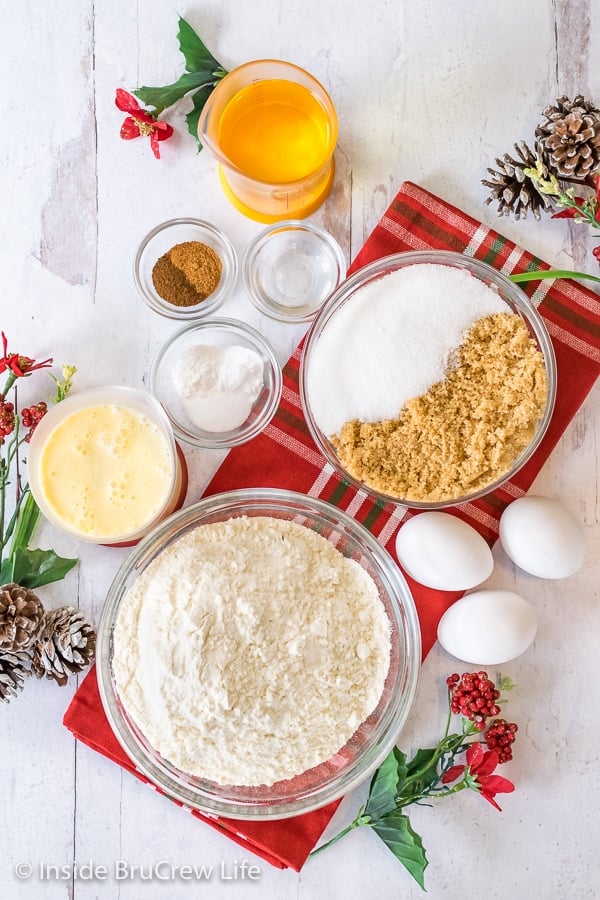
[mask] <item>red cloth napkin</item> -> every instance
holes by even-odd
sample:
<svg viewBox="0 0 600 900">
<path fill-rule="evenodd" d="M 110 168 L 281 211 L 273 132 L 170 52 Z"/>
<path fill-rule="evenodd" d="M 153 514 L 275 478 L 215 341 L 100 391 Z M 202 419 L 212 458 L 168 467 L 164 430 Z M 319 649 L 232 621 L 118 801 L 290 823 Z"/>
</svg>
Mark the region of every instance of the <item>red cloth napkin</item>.
<svg viewBox="0 0 600 900">
<path fill-rule="evenodd" d="M 281 404 L 271 424 L 252 442 L 231 450 L 204 493 L 211 494 L 243 487 L 272 487 L 289 489 L 318 497 L 346 510 L 369 529 L 392 554 L 395 536 L 402 519 L 411 514 L 401 507 L 376 501 L 342 481 L 316 449 L 303 419 L 298 387 L 300 352 L 299 347 L 284 369 L 284 386 Z M 491 544 L 497 536 L 499 516 L 508 503 L 525 493 L 600 373 L 600 301 L 595 293 L 570 280 L 530 282 L 525 288 L 544 319 L 553 341 L 558 366 L 558 387 L 555 410 L 548 432 L 534 456 L 513 480 L 487 496 L 456 508 L 454 512 L 478 529 Z M 417 185 L 406 182 L 350 267 L 351 272 L 378 258 L 398 251 L 436 249 L 457 251 L 489 263 L 506 274 L 549 267 L 505 238 Z M 320 810 L 291 819 L 265 823 L 212 818 L 193 811 L 194 815 L 274 865 L 299 871 L 338 806 L 334 803 Z M 81 684 L 65 716 L 64 723 L 79 739 L 145 781 L 119 746 L 105 718 L 93 670 Z M 419 614 L 425 655 L 434 644 L 439 617 L 460 594 L 430 590 L 408 579 Z"/>
</svg>

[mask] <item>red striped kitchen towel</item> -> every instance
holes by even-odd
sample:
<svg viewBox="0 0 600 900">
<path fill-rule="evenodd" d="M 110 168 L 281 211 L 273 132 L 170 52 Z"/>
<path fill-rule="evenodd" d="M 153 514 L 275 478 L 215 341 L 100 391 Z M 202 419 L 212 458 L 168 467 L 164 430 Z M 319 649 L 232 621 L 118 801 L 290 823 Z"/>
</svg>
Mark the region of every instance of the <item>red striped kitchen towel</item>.
<svg viewBox="0 0 600 900">
<path fill-rule="evenodd" d="M 377 502 L 340 479 L 315 447 L 304 422 L 298 390 L 300 347 L 285 366 L 283 397 L 275 419 L 257 439 L 230 452 L 204 493 L 208 494 L 245 487 L 274 487 L 295 490 L 327 501 L 343 509 L 365 525 L 391 553 L 399 525 L 408 513 L 403 507 Z M 531 460 L 510 482 L 477 501 L 459 506 L 453 511 L 476 527 L 491 544 L 497 536 L 499 516 L 509 502 L 525 493 L 600 373 L 600 301 L 595 293 L 570 280 L 530 282 L 525 289 L 543 317 L 553 341 L 558 367 L 558 389 L 554 414 L 546 436 Z M 418 186 L 406 182 L 352 264 L 351 272 L 378 258 L 398 251 L 436 249 L 457 251 L 489 263 L 506 274 L 549 267 L 504 237 Z M 276 866 L 300 870 L 334 812 L 336 803 L 324 809 L 285 821 L 257 823 L 212 818 L 192 813 Z M 103 713 L 94 671 L 89 674 L 78 690 L 64 720 L 76 737 L 141 778 L 118 744 Z M 409 580 L 421 623 L 424 655 L 432 648 L 440 615 L 461 594 L 430 590 Z"/>
</svg>

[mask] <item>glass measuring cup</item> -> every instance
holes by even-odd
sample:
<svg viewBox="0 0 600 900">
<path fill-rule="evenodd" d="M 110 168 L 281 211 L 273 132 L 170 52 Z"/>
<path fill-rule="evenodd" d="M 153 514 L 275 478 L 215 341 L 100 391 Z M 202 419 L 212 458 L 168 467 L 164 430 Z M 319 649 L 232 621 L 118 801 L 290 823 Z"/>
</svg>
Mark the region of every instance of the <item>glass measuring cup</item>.
<svg viewBox="0 0 600 900">
<path fill-rule="evenodd" d="M 287 62 L 267 59 L 246 63 L 231 71 L 211 93 L 199 117 L 198 130 L 200 140 L 218 161 L 220 181 L 228 198 L 239 211 L 251 218 L 266 223 L 275 222 L 285 218 L 303 218 L 318 208 L 330 191 L 334 174 L 333 154 L 337 139 L 337 115 L 330 97 L 321 84 L 305 70 Z"/>
</svg>

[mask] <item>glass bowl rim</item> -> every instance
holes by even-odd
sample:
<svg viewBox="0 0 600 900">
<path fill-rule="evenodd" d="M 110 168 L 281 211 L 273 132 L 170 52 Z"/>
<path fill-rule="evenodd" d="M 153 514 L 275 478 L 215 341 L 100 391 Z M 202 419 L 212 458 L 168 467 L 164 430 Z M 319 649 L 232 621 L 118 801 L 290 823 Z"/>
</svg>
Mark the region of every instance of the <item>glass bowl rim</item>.
<svg viewBox="0 0 600 900">
<path fill-rule="evenodd" d="M 213 312 L 233 291 L 237 282 L 239 271 L 238 255 L 229 237 L 220 229 L 208 221 L 192 217 L 176 217 L 160 223 L 148 232 L 139 244 L 133 263 L 133 273 L 134 283 L 139 294 L 149 308 L 166 318 L 179 319 L 201 318 Z M 222 268 L 221 280 L 216 290 L 203 301 L 193 306 L 181 307 L 169 303 L 158 296 L 157 292 L 146 292 L 141 276 L 142 261 L 150 243 L 155 237 L 171 228 L 179 226 L 188 226 L 198 228 L 208 234 L 220 245 Z"/>
<path fill-rule="evenodd" d="M 332 234 L 323 228 L 311 222 L 298 218 L 278 221 L 265 228 L 253 238 L 244 251 L 241 264 L 241 275 L 244 288 L 254 306 L 262 313 L 280 322 L 296 323 L 311 322 L 331 295 L 341 284 L 347 268 L 345 257 L 340 244 Z M 257 290 L 255 283 L 256 266 L 258 255 L 274 235 L 285 230 L 301 231 L 319 239 L 320 243 L 326 246 L 337 266 L 340 274 L 336 283 L 326 298 L 311 311 L 299 314 L 280 312 L 278 305 L 268 303 Z"/>
<path fill-rule="evenodd" d="M 159 347 L 152 361 L 149 373 L 149 392 L 165 413 L 175 437 L 190 445 L 206 449 L 226 449 L 246 443 L 261 433 L 272 420 L 279 406 L 283 389 L 283 378 L 282 367 L 270 342 L 256 329 L 247 323 L 237 319 L 222 317 L 209 317 L 188 323 L 167 337 Z M 157 391 L 157 382 L 161 364 L 176 342 L 185 335 L 215 327 L 218 331 L 238 333 L 253 344 L 272 374 L 273 382 L 273 389 L 265 406 L 260 415 L 245 429 L 234 429 L 241 432 L 235 437 L 227 437 L 231 432 L 215 433 L 211 437 L 209 432 L 200 435 L 184 429 L 172 416 L 159 398 Z"/>
<path fill-rule="evenodd" d="M 382 502 L 417 510 L 441 510 L 471 502 L 493 492 L 515 476 L 535 453 L 546 433 L 554 411 L 557 386 L 557 374 L 555 353 L 549 333 L 538 310 L 519 285 L 510 281 L 503 273 L 484 262 L 459 252 L 439 250 L 422 250 L 418 251 L 404 251 L 384 256 L 363 266 L 342 282 L 323 304 L 307 333 L 302 348 L 299 384 L 302 409 L 309 432 L 317 447 L 337 473 L 355 488 Z M 513 463 L 509 470 L 487 485 L 473 492 L 454 499 L 439 501 L 420 501 L 395 497 L 376 490 L 355 478 L 343 468 L 327 439 L 321 432 L 313 416 L 308 397 L 306 374 L 312 348 L 318 339 L 320 332 L 344 301 L 352 296 L 357 289 L 390 272 L 409 265 L 422 263 L 444 264 L 468 270 L 484 281 L 492 284 L 502 290 L 511 301 L 508 305 L 524 319 L 543 355 L 547 376 L 547 398 L 544 413 L 538 424 L 534 438 Z"/>
<path fill-rule="evenodd" d="M 229 491 L 209 496 L 177 512 L 162 522 L 136 546 L 115 574 L 106 598 L 97 632 L 96 671 L 100 698 L 111 729 L 121 747 L 137 769 L 166 795 L 194 809 L 211 814 L 246 820 L 274 820 L 288 818 L 320 808 L 348 793 L 368 778 L 392 749 L 413 705 L 420 670 L 422 645 L 419 620 L 412 593 L 401 571 L 388 552 L 366 528 L 342 510 L 323 500 L 292 491 L 272 488 L 252 488 Z M 344 529 L 372 558 L 379 577 L 383 576 L 393 592 L 389 595 L 396 626 L 402 633 L 404 649 L 402 658 L 403 690 L 392 690 L 377 740 L 368 746 L 359 761 L 339 778 L 331 778 L 324 788 L 311 789 L 286 802 L 221 800 L 190 789 L 159 769 L 138 744 L 121 713 L 111 670 L 112 633 L 120 602 L 128 587 L 127 580 L 152 560 L 164 547 L 165 538 L 171 543 L 191 529 L 201 515 L 249 509 L 276 510 L 306 515 Z"/>
</svg>

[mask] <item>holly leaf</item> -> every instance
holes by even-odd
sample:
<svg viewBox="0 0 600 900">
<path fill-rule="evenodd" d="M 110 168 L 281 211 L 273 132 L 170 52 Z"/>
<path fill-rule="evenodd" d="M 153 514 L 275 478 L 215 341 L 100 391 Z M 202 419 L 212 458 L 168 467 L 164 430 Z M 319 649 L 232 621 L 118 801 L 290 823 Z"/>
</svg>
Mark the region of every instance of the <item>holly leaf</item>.
<svg viewBox="0 0 600 900">
<path fill-rule="evenodd" d="M 175 83 L 162 87 L 155 87 L 143 86 L 133 91 L 136 97 L 143 102 L 146 106 L 153 107 L 153 114 L 158 115 L 164 110 L 180 100 L 188 93 L 196 88 L 209 84 L 214 87 L 215 77 L 210 69 L 188 73 L 184 73 Z"/>
<path fill-rule="evenodd" d="M 134 95 L 150 109 L 151 114 L 156 117 L 191 92 L 193 105 L 186 117 L 188 130 L 197 141 L 199 150 L 203 149 L 198 137 L 198 122 L 200 114 L 211 92 L 217 84 L 227 73 L 186 20 L 180 17 L 177 37 L 180 50 L 185 60 L 186 71 L 175 83 L 162 87 L 143 86 L 133 91 Z"/>
<path fill-rule="evenodd" d="M 2 561 L 0 568 L 0 585 L 3 585 L 14 582 L 13 573 L 13 558 L 7 558 Z"/>
<path fill-rule="evenodd" d="M 40 509 L 27 486 L 24 500 L 18 509 L 15 524 L 14 532 L 11 544 L 11 556 L 19 549 L 23 549 L 27 547 L 39 520 L 41 515 Z"/>
<path fill-rule="evenodd" d="M 179 17 L 179 28 L 177 36 L 180 50 L 185 59 L 186 67 L 186 71 L 192 73 L 201 70 L 211 70 L 221 68 L 220 64 L 210 52 L 195 31 L 184 18 Z"/>
<path fill-rule="evenodd" d="M 10 581 L 17 583 L 24 587 L 31 589 L 53 582 L 62 580 L 66 575 L 77 563 L 77 559 L 62 558 L 56 554 L 54 550 L 30 549 L 19 549 L 11 555 L 10 561 L 12 565 Z M 3 564 L 0 574 L 2 574 L 4 568 Z"/>
<path fill-rule="evenodd" d="M 422 748 L 418 750 L 407 765 L 407 776 L 409 777 L 419 770 L 429 768 L 438 752 L 438 747 L 434 748 Z"/>
<path fill-rule="evenodd" d="M 424 789 L 430 786 L 438 777 L 437 768 L 438 752 L 437 748 L 418 749 L 414 756 L 407 765 L 406 769 L 405 778 L 408 779 L 419 773 L 419 777 L 406 786 L 399 782 L 397 793 L 399 797 L 408 797 L 412 795 L 421 793 Z"/>
<path fill-rule="evenodd" d="M 424 871 L 428 864 L 421 838 L 412 828 L 408 817 L 399 810 L 394 810 L 372 823 L 371 827 L 399 861 L 400 861 L 424 891 Z"/>
<path fill-rule="evenodd" d="M 203 148 L 199 138 L 198 131 L 198 123 L 201 112 L 208 98 L 214 87 L 214 85 L 206 85 L 200 88 L 192 95 L 193 107 L 191 111 L 187 113 L 186 120 L 189 133 L 195 138 L 198 144 L 198 152 Z"/>
<path fill-rule="evenodd" d="M 406 755 L 395 746 L 377 770 L 371 782 L 368 800 L 363 813 L 373 819 L 377 819 L 394 809 L 396 805 L 396 795 L 398 783 L 406 777 Z"/>
</svg>

